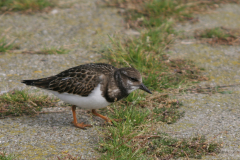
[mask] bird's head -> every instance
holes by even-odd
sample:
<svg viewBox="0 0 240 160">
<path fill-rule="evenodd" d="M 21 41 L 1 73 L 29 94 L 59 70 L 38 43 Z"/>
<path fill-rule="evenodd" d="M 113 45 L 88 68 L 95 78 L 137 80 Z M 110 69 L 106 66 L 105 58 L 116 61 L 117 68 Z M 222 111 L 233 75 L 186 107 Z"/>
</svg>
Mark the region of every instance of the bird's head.
<svg viewBox="0 0 240 160">
<path fill-rule="evenodd" d="M 142 77 L 139 71 L 134 68 L 127 67 L 129 68 L 122 68 L 118 69 L 115 73 L 115 79 L 120 83 L 121 83 L 123 87 L 127 90 L 128 94 L 129 94 L 134 91 L 134 90 L 139 89 L 143 90 L 151 94 L 152 94 L 150 90 L 142 83 Z"/>
</svg>

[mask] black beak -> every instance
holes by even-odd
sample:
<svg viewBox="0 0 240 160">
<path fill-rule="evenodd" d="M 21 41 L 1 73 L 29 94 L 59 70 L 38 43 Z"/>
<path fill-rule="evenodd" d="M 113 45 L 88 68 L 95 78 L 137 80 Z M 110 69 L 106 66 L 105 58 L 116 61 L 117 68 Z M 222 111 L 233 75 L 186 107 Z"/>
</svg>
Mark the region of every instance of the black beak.
<svg viewBox="0 0 240 160">
<path fill-rule="evenodd" d="M 143 83 L 141 84 L 139 89 L 140 89 L 149 93 L 152 94 L 152 93 Z"/>
</svg>

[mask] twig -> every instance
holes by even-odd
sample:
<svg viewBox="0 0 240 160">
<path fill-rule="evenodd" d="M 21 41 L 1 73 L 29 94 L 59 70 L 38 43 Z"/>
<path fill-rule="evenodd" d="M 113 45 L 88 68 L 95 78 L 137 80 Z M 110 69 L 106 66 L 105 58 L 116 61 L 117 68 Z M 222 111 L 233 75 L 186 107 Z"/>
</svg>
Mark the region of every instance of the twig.
<svg viewBox="0 0 240 160">
<path fill-rule="evenodd" d="M 208 144 L 209 143 L 213 140 L 218 136 L 223 133 L 226 132 L 226 131 L 227 130 L 223 131 L 216 135 L 211 139 L 204 143 L 204 144 Z"/>
<path fill-rule="evenodd" d="M 189 158 L 186 152 L 184 151 L 183 151 L 187 158 L 187 160 L 189 160 Z"/>
<path fill-rule="evenodd" d="M 67 111 L 65 110 L 61 111 L 48 111 L 36 112 L 39 114 L 52 113 L 62 113 Z"/>
<path fill-rule="evenodd" d="M 209 1 L 199 1 L 195 2 L 191 2 L 186 4 L 182 4 L 174 8 L 177 9 L 178 9 L 184 6 L 189 6 L 187 7 L 191 6 L 202 3 L 212 3 Z"/>
</svg>

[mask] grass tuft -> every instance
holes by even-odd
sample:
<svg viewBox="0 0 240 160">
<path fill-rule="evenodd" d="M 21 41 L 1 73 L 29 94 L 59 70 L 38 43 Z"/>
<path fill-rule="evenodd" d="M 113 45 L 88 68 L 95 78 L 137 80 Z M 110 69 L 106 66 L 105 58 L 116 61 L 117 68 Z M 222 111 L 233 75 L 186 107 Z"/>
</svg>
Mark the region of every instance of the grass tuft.
<svg viewBox="0 0 240 160">
<path fill-rule="evenodd" d="M 104 57 L 111 64 L 118 67 L 127 67 L 132 66 L 141 72 L 143 77 L 143 83 L 153 91 L 154 95 L 147 95 L 141 91 L 132 93 L 125 99 L 114 104 L 113 108 L 103 109 L 102 112 L 107 112 L 111 119 L 119 119 L 122 121 L 117 123 L 113 121 L 113 125 L 103 128 L 105 133 L 102 137 L 98 150 L 103 153 L 101 159 L 168 159 L 181 157 L 196 158 L 217 153 L 220 146 L 220 144 L 212 142 L 208 142 L 205 138 L 200 136 L 196 138 L 186 139 L 176 139 L 164 133 L 155 132 L 160 128 L 161 124 L 169 124 L 174 123 L 185 114 L 177 109 L 182 106 L 177 100 L 169 98 L 168 94 L 170 90 L 186 91 L 188 87 L 200 81 L 208 80 L 208 78 L 200 74 L 203 69 L 196 66 L 193 61 L 181 59 L 170 59 L 165 49 L 169 49 L 177 34 L 173 27 L 174 21 L 191 20 L 191 9 L 199 5 L 199 1 L 192 0 L 182 0 L 178 1 L 172 0 L 115 0 L 108 3 L 108 5 L 125 9 L 121 13 L 125 16 L 128 26 L 137 29 L 143 29 L 140 36 L 128 40 L 124 43 L 111 39 L 113 44 L 110 49 L 103 52 Z"/>
<path fill-rule="evenodd" d="M 55 47 L 52 47 L 48 48 L 43 48 L 42 50 L 34 51 L 23 51 L 20 53 L 31 54 L 42 54 L 46 55 L 57 54 L 65 54 L 69 53 L 70 50 L 62 47 L 59 48 Z"/>
<path fill-rule="evenodd" d="M 11 43 L 7 42 L 7 41 L 5 37 L 0 37 L 0 54 L 2 52 L 3 53 L 8 51 L 9 50 L 13 49 L 14 47 L 14 46 L 13 42 L 9 42 Z"/>
<path fill-rule="evenodd" d="M 156 34 L 149 33 L 142 35 L 141 38 L 131 40 L 125 44 L 118 43 L 113 40 L 113 46 L 110 50 L 103 53 L 106 59 L 112 64 L 116 66 L 126 66 L 130 65 L 138 70 L 143 73 L 143 83 L 151 89 L 159 91 L 170 88 L 178 88 L 182 84 L 191 81 L 197 82 L 198 81 L 207 80 L 207 78 L 201 75 L 201 69 L 194 65 L 193 61 L 178 59 L 170 59 L 166 54 L 162 53 L 168 43 L 169 44 L 171 40 L 167 41 L 168 37 L 166 36 L 164 30 L 159 29 L 158 32 L 153 32 Z M 160 37 L 165 37 L 162 41 Z"/>
<path fill-rule="evenodd" d="M 104 139 L 101 140 L 99 144 L 100 144 L 99 151 L 106 154 L 102 154 L 102 158 L 100 159 L 119 159 L 117 158 L 126 159 L 137 159 L 141 157 L 141 154 L 142 150 L 135 151 L 133 147 L 131 147 L 137 144 L 137 143 L 132 141 L 135 136 L 142 135 L 140 134 L 144 133 L 144 128 L 139 125 L 145 126 L 143 125 L 146 124 L 146 119 L 149 114 L 150 113 L 148 109 L 146 109 L 140 110 L 133 106 L 131 106 L 125 107 L 124 105 L 118 106 L 113 105 L 111 108 L 112 113 L 110 117 L 116 119 L 121 119 L 121 123 L 113 121 L 113 126 L 108 126 L 107 129 L 107 133 L 104 138 Z"/>
<path fill-rule="evenodd" d="M 51 7 L 55 6 L 54 5 L 53 1 L 47 0 L 4 0 L 0 1 L 0 11 L 4 12 L 7 11 L 22 11 L 28 13 L 34 12 L 37 11 L 42 11 L 47 8 Z"/>
<path fill-rule="evenodd" d="M 223 27 L 217 27 L 215 28 L 203 30 L 196 30 L 195 33 L 195 38 L 197 39 L 201 39 L 201 42 L 206 43 L 206 42 L 212 45 L 218 44 L 223 45 L 239 45 L 240 43 L 240 30 L 238 29 L 230 29 Z"/>
<path fill-rule="evenodd" d="M 33 115 L 38 114 L 39 110 L 40 112 L 43 107 L 54 107 L 58 101 L 57 99 L 50 98 L 49 96 L 45 95 L 29 94 L 27 91 L 23 90 L 16 90 L 0 95 L 0 117 L 3 118 L 6 116 L 14 116 L 29 115 Z"/>
<path fill-rule="evenodd" d="M 200 38 L 216 38 L 225 39 L 231 36 L 231 35 L 226 33 L 222 28 L 218 27 L 215 28 L 211 29 L 204 30 L 206 31 L 204 33 L 203 31 L 200 35 L 199 34 Z"/>
<path fill-rule="evenodd" d="M 145 152 L 151 155 L 154 155 L 159 158 L 164 159 L 174 159 L 182 157 L 201 159 L 203 155 L 209 155 L 213 154 L 218 153 L 220 148 L 220 144 L 216 143 L 209 143 L 204 136 L 200 136 L 188 139 L 178 139 L 170 137 L 168 134 L 162 133 L 158 133 L 156 134 L 151 136 L 147 136 L 143 138 L 148 138 L 148 142 L 145 142 L 144 145 L 147 145 L 147 149 Z"/>
<path fill-rule="evenodd" d="M 163 122 L 168 123 L 173 123 L 184 114 L 176 110 L 177 114 L 172 112 L 181 105 L 175 100 L 167 99 L 168 95 L 159 95 L 154 97 L 154 102 L 150 100 L 152 97 L 147 98 L 139 97 L 137 100 L 129 102 L 127 99 L 122 102 L 118 102 L 109 109 L 105 110 L 113 121 L 113 125 L 105 127 L 101 133 L 105 133 L 100 140 L 98 150 L 99 152 L 103 153 L 101 159 L 146 159 L 153 159 L 153 157 L 157 157 L 161 159 L 166 159 L 183 157 L 200 158 L 204 155 L 210 155 L 218 153 L 221 144 L 207 141 L 204 137 L 200 136 L 188 139 L 181 139 L 173 138 L 165 133 L 155 132 Z M 115 123 L 114 119 L 121 120 Z"/>
<path fill-rule="evenodd" d="M 128 12 L 123 12 L 123 16 L 124 16 L 129 26 L 133 28 L 144 27 L 148 28 L 153 27 L 157 27 L 162 25 L 166 23 L 169 19 L 173 18 L 177 19 L 181 21 L 192 16 L 191 15 L 186 9 L 185 10 L 186 6 L 181 4 L 184 3 L 180 0 L 179 1 L 171 0 L 137 0 L 139 1 L 133 0 L 115 0 L 107 3 L 109 6 L 113 6 L 121 8 L 123 8 Z"/>
<path fill-rule="evenodd" d="M 77 156 L 73 156 L 67 153 L 63 153 L 63 155 L 59 156 L 57 156 L 57 160 L 81 160 L 82 158 L 82 156 L 78 157 L 79 156 L 75 157 Z"/>
<path fill-rule="evenodd" d="M 65 54 L 69 53 L 69 50 L 61 47 L 59 48 L 54 47 L 50 48 L 44 48 L 43 50 L 35 52 L 38 54 Z"/>
<path fill-rule="evenodd" d="M 12 154 L 8 154 L 8 156 L 6 153 L 2 152 L 0 152 L 0 160 L 12 160 L 16 159 L 16 156 Z"/>
</svg>

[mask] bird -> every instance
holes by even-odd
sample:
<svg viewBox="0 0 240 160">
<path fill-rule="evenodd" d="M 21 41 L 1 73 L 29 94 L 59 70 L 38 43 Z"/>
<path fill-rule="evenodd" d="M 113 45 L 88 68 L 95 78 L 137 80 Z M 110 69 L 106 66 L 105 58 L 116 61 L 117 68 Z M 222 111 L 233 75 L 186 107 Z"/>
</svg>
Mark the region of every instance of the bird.
<svg viewBox="0 0 240 160">
<path fill-rule="evenodd" d="M 92 127 L 92 125 L 83 123 L 78 123 L 76 116 L 76 106 L 85 109 L 91 109 L 93 115 L 97 116 L 103 119 L 107 122 L 112 122 L 109 118 L 98 113 L 97 113 L 96 109 L 98 109 L 106 107 L 112 103 L 120 100 L 127 97 L 130 93 L 137 89 L 140 89 L 148 93 L 153 94 L 142 82 L 142 77 L 139 71 L 133 67 L 117 68 L 112 65 L 104 63 L 88 63 L 71 68 L 49 77 L 31 80 L 22 80 L 21 82 L 25 84 L 30 86 L 34 86 L 39 88 L 44 89 L 52 93 L 56 96 L 63 101 L 72 105 L 73 125 L 84 130 L 87 127 Z"/>
</svg>

